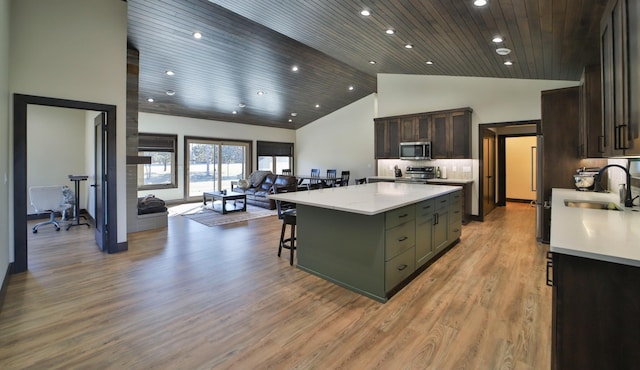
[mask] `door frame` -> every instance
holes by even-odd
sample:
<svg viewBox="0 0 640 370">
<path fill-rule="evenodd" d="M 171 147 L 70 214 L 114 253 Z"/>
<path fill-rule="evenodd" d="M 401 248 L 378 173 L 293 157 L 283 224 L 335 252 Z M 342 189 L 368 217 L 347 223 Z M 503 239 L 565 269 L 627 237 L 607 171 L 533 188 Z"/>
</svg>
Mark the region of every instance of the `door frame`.
<svg viewBox="0 0 640 370">
<path fill-rule="evenodd" d="M 527 125 L 536 125 L 536 128 L 540 122 L 539 118 L 534 120 L 513 121 L 479 124 L 478 127 L 478 157 L 479 163 L 478 170 L 479 172 L 478 177 L 480 180 L 484 178 L 484 170 L 483 166 L 484 156 L 483 130 L 485 129 L 498 128 L 510 126 Z M 496 169 L 496 174 L 498 177 L 498 183 L 496 187 L 498 201 L 497 205 L 501 206 L 501 200 L 506 197 L 505 190 L 507 185 L 501 186 L 501 182 L 504 181 L 505 155 L 504 147 L 500 148 L 500 135 L 496 133 L 497 142 Z M 484 206 L 483 202 L 484 192 L 484 186 L 483 181 L 478 181 L 478 217 L 480 221 L 484 221 Z"/>
<path fill-rule="evenodd" d="M 107 146 L 114 149 L 108 151 L 106 160 L 108 177 L 107 183 L 108 201 L 107 208 L 113 210 L 117 210 L 116 143 L 116 106 L 104 104 L 45 97 L 19 94 L 13 94 L 13 163 L 14 187 L 13 191 L 14 249 L 14 260 L 11 273 L 25 272 L 28 268 L 27 259 L 27 123 L 27 105 L 35 105 L 95 111 L 107 113 Z M 117 211 L 108 213 L 108 225 L 111 225 L 110 235 L 106 252 L 111 253 L 118 252 L 117 239 Z"/>
</svg>

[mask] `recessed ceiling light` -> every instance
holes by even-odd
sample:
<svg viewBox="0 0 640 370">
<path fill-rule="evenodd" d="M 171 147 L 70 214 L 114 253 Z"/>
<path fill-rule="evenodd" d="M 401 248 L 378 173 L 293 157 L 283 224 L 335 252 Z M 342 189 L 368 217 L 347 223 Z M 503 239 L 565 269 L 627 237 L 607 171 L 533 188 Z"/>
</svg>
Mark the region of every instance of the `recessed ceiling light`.
<svg viewBox="0 0 640 370">
<path fill-rule="evenodd" d="M 408 49 L 412 49 L 413 47 L 414 46 L 410 43 L 406 43 L 404 47 Z"/>
<path fill-rule="evenodd" d="M 474 0 L 473 4 L 478 7 L 481 7 L 487 5 L 487 0 Z"/>
<path fill-rule="evenodd" d="M 425 62 L 427 65 L 433 65 L 433 61 L 429 60 Z"/>
<path fill-rule="evenodd" d="M 354 87 L 353 86 L 349 86 L 348 89 L 350 91 L 354 90 Z"/>
<path fill-rule="evenodd" d="M 153 103 L 155 100 L 152 98 L 148 98 L 147 101 L 151 103 Z"/>
<path fill-rule="evenodd" d="M 513 62 L 508 60 L 504 62 L 504 65 L 509 66 L 513 65 Z"/>
<path fill-rule="evenodd" d="M 511 49 L 507 48 L 497 48 L 496 51 L 497 54 L 502 56 L 507 55 L 511 53 Z"/>
<path fill-rule="evenodd" d="M 292 119 L 288 119 L 289 124 L 290 123 L 294 121 Z"/>
<path fill-rule="evenodd" d="M 500 43 L 503 42 L 503 38 L 501 36 L 497 35 L 492 39 L 492 42 L 496 43 Z"/>
<path fill-rule="evenodd" d="M 365 9 L 363 10 L 359 13 L 363 16 L 370 16 L 371 14 L 371 12 L 369 10 Z"/>
<path fill-rule="evenodd" d="M 233 110 L 235 111 L 232 111 L 232 114 L 235 114 L 233 115 L 237 114 L 237 111 Z"/>
<path fill-rule="evenodd" d="M 260 90 L 261 91 L 257 91 L 257 95 L 260 95 L 261 96 L 266 94 L 264 91 Z"/>
<path fill-rule="evenodd" d="M 377 63 L 376 62 L 375 60 L 370 60 L 368 63 L 373 65 Z"/>
<path fill-rule="evenodd" d="M 297 72 L 299 70 L 298 66 L 294 65 L 294 67 L 293 65 L 291 69 L 293 72 Z"/>
<path fill-rule="evenodd" d="M 244 103 L 240 103 L 239 102 L 238 107 L 242 108 L 246 107 L 246 104 Z"/>
<path fill-rule="evenodd" d="M 192 33 L 193 37 L 197 39 L 201 39 L 203 35 L 202 34 L 201 32 L 196 31 Z"/>
<path fill-rule="evenodd" d="M 291 115 L 292 116 L 294 117 L 298 115 L 297 114 L 296 112 L 292 112 Z"/>
<path fill-rule="evenodd" d="M 320 108 L 320 106 L 321 105 L 317 104 L 316 103 L 315 108 Z"/>
<path fill-rule="evenodd" d="M 172 70 L 168 70 L 164 73 L 166 73 L 166 75 L 170 76 L 174 76 L 175 74 Z"/>
<path fill-rule="evenodd" d="M 173 90 L 167 90 L 166 93 L 168 96 L 172 96 L 175 95 L 175 91 Z"/>
<path fill-rule="evenodd" d="M 391 28 L 389 28 L 384 32 L 388 35 L 392 35 L 395 34 L 395 30 Z"/>
</svg>

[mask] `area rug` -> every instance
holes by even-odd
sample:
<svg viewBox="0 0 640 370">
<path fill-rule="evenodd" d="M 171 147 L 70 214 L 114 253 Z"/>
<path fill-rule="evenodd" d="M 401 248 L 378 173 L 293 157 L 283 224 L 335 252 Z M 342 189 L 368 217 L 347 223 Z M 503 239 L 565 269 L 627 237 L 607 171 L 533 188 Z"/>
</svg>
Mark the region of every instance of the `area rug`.
<svg viewBox="0 0 640 370">
<path fill-rule="evenodd" d="M 277 215 L 277 210 L 270 210 L 250 205 L 247 205 L 247 212 L 231 212 L 224 215 L 211 209 L 211 203 L 208 203 L 207 208 L 203 207 L 202 203 L 188 203 L 169 208 L 169 216 L 183 216 L 207 226 L 217 226 L 256 219 L 270 216 Z M 215 202 L 214 207 L 220 207 L 219 203 Z"/>
</svg>

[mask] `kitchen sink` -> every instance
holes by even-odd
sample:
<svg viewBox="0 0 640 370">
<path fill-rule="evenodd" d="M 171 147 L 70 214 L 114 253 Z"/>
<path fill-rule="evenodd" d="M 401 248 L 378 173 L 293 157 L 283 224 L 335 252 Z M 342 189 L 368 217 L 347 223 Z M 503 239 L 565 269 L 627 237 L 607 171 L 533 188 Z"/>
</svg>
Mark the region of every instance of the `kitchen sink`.
<svg viewBox="0 0 640 370">
<path fill-rule="evenodd" d="M 596 209 L 614 211 L 622 211 L 622 209 L 612 202 L 595 201 L 581 200 L 564 200 L 565 206 L 570 207 L 579 208 Z"/>
</svg>

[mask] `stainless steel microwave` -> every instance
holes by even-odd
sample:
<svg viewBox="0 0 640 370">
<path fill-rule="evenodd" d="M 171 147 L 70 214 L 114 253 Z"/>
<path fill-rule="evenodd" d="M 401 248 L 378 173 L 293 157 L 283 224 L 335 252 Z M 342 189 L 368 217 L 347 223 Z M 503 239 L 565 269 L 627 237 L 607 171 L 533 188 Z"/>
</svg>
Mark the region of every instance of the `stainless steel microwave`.
<svg viewBox="0 0 640 370">
<path fill-rule="evenodd" d="M 400 159 L 411 160 L 431 160 L 431 142 L 400 142 Z"/>
</svg>

